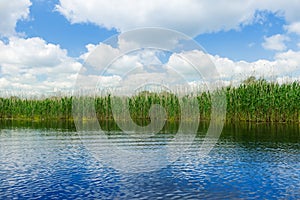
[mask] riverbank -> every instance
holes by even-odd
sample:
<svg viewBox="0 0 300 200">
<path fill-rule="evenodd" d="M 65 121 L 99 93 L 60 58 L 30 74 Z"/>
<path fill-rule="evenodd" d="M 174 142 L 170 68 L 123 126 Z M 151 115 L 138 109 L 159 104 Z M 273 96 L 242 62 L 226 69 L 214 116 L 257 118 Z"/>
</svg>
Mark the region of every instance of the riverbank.
<svg viewBox="0 0 300 200">
<path fill-rule="evenodd" d="M 247 79 L 240 86 L 236 87 L 229 86 L 220 90 L 226 94 L 227 107 L 226 112 L 226 121 L 229 122 L 278 122 L 283 123 L 287 122 L 300 123 L 300 83 L 296 82 L 285 84 L 280 84 L 266 81 L 262 79 L 256 80 Z M 135 96 L 131 97 L 123 97 L 127 103 L 131 118 L 138 123 L 144 123 L 146 124 L 150 122 L 149 111 L 152 104 L 160 104 L 165 108 L 167 121 L 179 121 L 181 117 L 180 102 L 190 102 L 191 113 L 194 106 L 199 105 L 200 120 L 206 121 L 210 119 L 212 105 L 211 100 L 212 93 L 208 92 L 199 92 L 196 94 L 179 97 L 170 93 L 158 93 L 142 92 Z M 68 120 L 73 121 L 72 104 L 75 97 L 59 97 L 55 97 L 40 99 L 28 99 L 13 97 L 0 98 L 0 119 L 23 120 L 41 121 L 54 120 Z M 114 120 L 111 107 L 111 100 L 117 101 L 119 97 L 106 96 L 94 97 L 92 102 L 90 97 L 81 97 L 81 100 L 95 105 L 95 110 L 91 110 L 87 108 L 82 108 L 84 112 L 81 120 L 88 120 L 93 117 L 95 112 L 99 121 Z M 121 107 L 115 110 L 120 118 L 124 112 Z M 91 105 L 83 104 L 89 107 Z"/>
</svg>

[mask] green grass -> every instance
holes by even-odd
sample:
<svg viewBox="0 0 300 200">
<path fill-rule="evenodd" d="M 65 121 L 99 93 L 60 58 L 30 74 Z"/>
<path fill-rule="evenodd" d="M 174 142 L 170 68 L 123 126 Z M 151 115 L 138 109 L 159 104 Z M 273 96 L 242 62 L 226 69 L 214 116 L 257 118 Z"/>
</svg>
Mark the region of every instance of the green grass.
<svg viewBox="0 0 300 200">
<path fill-rule="evenodd" d="M 280 84 L 266 81 L 262 79 L 256 80 L 251 77 L 237 87 L 227 87 L 220 90 L 226 93 L 227 103 L 227 107 L 226 120 L 230 122 L 241 121 L 266 122 L 300 122 L 300 86 L 299 82 L 295 82 L 287 84 Z M 110 95 L 95 98 L 87 97 L 80 97 L 80 101 L 86 102 L 83 115 L 82 120 L 87 120 L 92 117 L 93 111 L 88 109 L 91 103 L 94 103 L 97 117 L 100 121 L 114 120 L 111 109 L 111 100 L 118 101 L 124 100 L 128 103 L 130 114 L 133 120 L 139 124 L 146 124 L 150 122 L 149 111 L 152 104 L 160 104 L 165 108 L 168 121 L 178 121 L 181 115 L 180 110 L 180 102 L 184 103 L 189 101 L 191 109 L 199 103 L 200 120 L 210 120 L 211 108 L 211 99 L 212 93 L 206 92 L 202 92 L 194 95 L 179 97 L 169 93 L 159 93 L 142 92 L 135 96 L 131 97 L 113 97 Z M 60 119 L 69 120 L 73 120 L 72 111 L 72 101 L 75 97 L 57 97 L 38 99 L 27 99 L 15 97 L 0 98 L 0 119 L 33 120 L 37 121 L 44 120 L 55 120 Z M 123 108 L 120 107 L 115 109 L 121 119 L 122 118 Z"/>
</svg>

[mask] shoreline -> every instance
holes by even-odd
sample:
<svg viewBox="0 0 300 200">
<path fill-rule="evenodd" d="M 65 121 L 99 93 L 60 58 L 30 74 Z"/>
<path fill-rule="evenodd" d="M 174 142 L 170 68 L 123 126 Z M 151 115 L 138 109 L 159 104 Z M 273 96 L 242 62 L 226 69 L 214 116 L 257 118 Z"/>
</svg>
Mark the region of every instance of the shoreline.
<svg viewBox="0 0 300 200">
<path fill-rule="evenodd" d="M 74 117 L 83 121 L 87 121 L 94 118 L 96 113 L 98 121 L 104 121 L 118 119 L 132 119 L 135 121 L 150 122 L 151 106 L 157 104 L 165 108 L 167 121 L 175 122 L 182 118 L 183 107 L 186 121 L 192 120 L 195 112 L 199 114 L 200 120 L 210 120 L 214 107 L 220 103 L 227 103 L 219 105 L 226 107 L 226 122 L 236 123 L 238 122 L 261 123 L 300 123 L 300 82 L 296 82 L 278 85 L 278 83 L 268 82 L 263 79 L 253 80 L 251 79 L 236 87 L 230 86 L 213 91 L 199 91 L 192 94 L 182 96 L 178 96 L 172 93 L 164 92 L 159 93 L 143 91 L 133 96 L 128 97 L 124 96 L 111 96 L 111 94 L 107 94 L 103 96 L 82 96 L 78 97 L 70 96 L 59 96 L 40 99 L 24 99 L 13 96 L 11 97 L 0 98 L 0 119 L 29 120 L 37 121 L 52 120 L 73 120 Z M 217 102 L 215 106 L 212 102 L 219 94 L 221 98 L 224 98 L 224 102 Z M 162 115 L 157 111 L 153 111 L 157 114 Z"/>
<path fill-rule="evenodd" d="M 0 123 L 9 121 L 16 122 L 31 122 L 35 123 L 50 122 L 69 122 L 74 123 L 74 119 L 70 118 L 61 118 L 57 119 L 53 118 L 43 119 L 35 119 L 17 118 L 0 118 Z M 300 122 L 298 121 L 257 121 L 239 120 L 225 120 L 224 124 L 244 123 L 247 124 L 300 124 Z M 148 119 L 133 119 L 134 122 L 141 122 L 145 123 L 145 122 L 149 123 L 151 121 Z M 97 120 L 100 122 L 108 122 L 115 123 L 115 119 L 110 119 L 102 120 L 104 119 Z M 166 123 L 175 123 L 179 124 L 181 120 L 165 120 Z M 199 123 L 208 123 L 212 120 L 203 119 L 205 120 L 199 120 Z M 89 122 L 94 120 L 92 119 L 84 119 L 80 121 L 83 122 Z M 187 120 L 182 121 L 187 123 L 193 121 Z M 123 122 L 130 122 L 127 120 L 123 120 Z"/>
</svg>

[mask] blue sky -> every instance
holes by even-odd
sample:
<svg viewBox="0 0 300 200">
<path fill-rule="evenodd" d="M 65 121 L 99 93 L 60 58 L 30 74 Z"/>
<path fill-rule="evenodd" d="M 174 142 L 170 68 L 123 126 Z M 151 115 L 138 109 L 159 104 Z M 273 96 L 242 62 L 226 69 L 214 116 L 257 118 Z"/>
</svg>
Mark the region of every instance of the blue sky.
<svg viewBox="0 0 300 200">
<path fill-rule="evenodd" d="M 75 57 L 80 55 L 86 51 L 85 45 L 92 43 L 93 44 L 97 44 L 114 35 L 119 33 L 117 30 L 113 28 L 109 30 L 92 23 L 81 23 L 71 24 L 62 14 L 57 11 L 55 7 L 59 2 L 58 0 L 50 1 L 45 1 L 38 0 L 32 1 L 32 5 L 30 8 L 30 16 L 28 20 L 20 21 L 17 23 L 16 30 L 25 34 L 25 37 L 40 37 L 51 43 L 58 44 L 63 48 L 67 49 L 69 55 Z M 264 36 L 270 36 L 284 33 L 283 27 L 286 23 L 284 17 L 276 15 L 275 13 L 261 11 L 256 13 L 256 15 L 262 15 L 263 18 L 249 25 L 242 26 L 237 30 L 223 31 L 199 34 L 193 38 L 209 53 L 215 55 L 219 55 L 223 57 L 227 57 L 236 61 L 240 60 L 253 61 L 260 59 L 273 59 L 274 53 L 276 52 L 264 49 L 261 44 L 264 42 Z M 295 45 L 289 44 L 290 48 L 295 48 Z"/>
<path fill-rule="evenodd" d="M 63 16 L 59 12 L 55 11 L 55 5 L 59 2 L 54 0 L 52 1 L 38 1 L 32 1 L 32 5 L 30 8 L 30 18 L 27 20 L 19 21 L 16 27 L 16 30 L 25 34 L 25 37 L 40 37 L 47 41 L 51 43 L 58 44 L 63 48 L 67 49 L 69 55 L 74 57 L 78 56 L 86 51 L 85 45 L 92 43 L 97 44 L 113 35 L 119 33 L 115 30 L 108 30 L 90 23 L 84 24 L 72 24 Z"/>
<path fill-rule="evenodd" d="M 143 0 L 138 1 L 114 0 L 109 2 L 100 0 L 11 0 L 0 2 L 0 50 L 2 54 L 0 58 L 0 89 L 20 89 L 53 90 L 70 88 L 85 58 L 100 44 L 112 36 L 137 28 L 149 27 L 168 28 L 184 33 L 199 43 L 205 50 L 215 64 L 222 76 L 228 80 L 241 75 L 245 77 L 250 75 L 267 76 L 272 73 L 276 80 L 282 82 L 287 79 L 298 80 L 300 75 L 300 4 L 295 0 L 289 0 L 284 2 L 280 0 L 252 1 L 232 1 L 218 0 L 213 2 L 205 1 L 184 1 L 176 0 L 172 1 L 172 6 L 164 6 L 169 2 L 154 0 L 150 2 Z M 165 63 L 174 62 L 168 59 L 174 57 L 170 53 L 167 57 L 156 55 Z"/>
<path fill-rule="evenodd" d="M 270 51 L 263 48 L 261 44 L 262 44 L 264 40 L 264 36 L 270 36 L 283 33 L 283 26 L 285 22 L 283 18 L 272 13 L 264 12 L 259 13 L 266 17 L 266 18 L 255 23 L 242 27 L 238 30 L 222 31 L 216 33 L 202 34 L 196 37 L 195 39 L 206 48 L 209 53 L 213 54 L 217 54 L 224 57 L 227 57 L 236 61 L 239 60 L 254 61 L 260 59 L 272 59 L 274 55 L 274 51 Z"/>
</svg>

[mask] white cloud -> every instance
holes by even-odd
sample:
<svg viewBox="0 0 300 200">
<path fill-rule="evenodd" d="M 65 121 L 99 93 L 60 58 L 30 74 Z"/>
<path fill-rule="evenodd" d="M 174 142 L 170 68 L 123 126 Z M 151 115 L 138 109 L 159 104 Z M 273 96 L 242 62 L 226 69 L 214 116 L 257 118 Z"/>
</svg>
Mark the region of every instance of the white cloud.
<svg viewBox="0 0 300 200">
<path fill-rule="evenodd" d="M 62 49 L 57 45 L 47 43 L 40 38 L 33 38 L 25 39 L 12 37 L 14 38 L 9 38 L 9 42 L 6 44 L 0 41 L 0 73 L 1 81 L 0 89 L 13 90 L 28 90 L 51 91 L 55 88 L 64 89 L 70 89 L 73 85 L 76 77 L 75 75 L 82 65 L 74 60 L 74 59 L 67 56 L 67 51 Z"/>
<path fill-rule="evenodd" d="M 284 77 L 291 77 L 291 81 L 300 78 L 300 51 L 289 51 L 277 53 L 273 61 L 260 59 L 254 62 L 238 61 L 234 61 L 223 57 L 210 55 L 198 50 L 188 51 L 183 51 L 180 53 L 172 53 L 166 63 L 159 62 L 158 54 L 152 50 L 143 49 L 139 52 L 129 53 L 117 58 L 107 70 L 106 78 L 97 76 L 93 77 L 104 87 L 112 80 L 111 87 L 116 87 L 121 90 L 125 88 L 128 92 L 131 89 L 140 87 L 146 84 L 151 84 L 155 82 L 158 84 L 166 84 L 170 86 L 178 84 L 187 83 L 194 85 L 199 82 L 210 83 L 207 81 L 216 80 L 216 75 L 215 66 L 219 74 L 219 80 L 226 84 L 237 84 L 244 80 L 250 76 L 263 77 L 270 80 L 280 80 L 281 83 Z M 98 48 L 100 53 L 105 50 L 110 49 L 103 54 L 99 54 L 94 58 L 103 59 L 114 57 L 114 52 L 121 50 L 118 48 L 114 48 L 108 45 L 100 44 L 89 49 L 92 51 Z M 88 85 L 92 83 L 91 78 L 81 80 L 86 80 Z M 152 68 L 157 70 L 153 71 L 146 67 L 149 65 L 153 64 Z M 92 86 L 96 85 L 94 80 Z M 98 69 L 98 74 L 101 69 Z M 106 54 L 112 54 L 111 56 Z"/>
<path fill-rule="evenodd" d="M 144 0 L 129 1 L 123 0 L 112 0 L 108 2 L 104 0 L 88 0 L 84 1 L 78 0 L 61 0 L 56 7 L 59 12 L 63 15 L 72 23 L 85 23 L 90 22 L 109 29 L 114 28 L 123 32 L 124 31 L 140 27 L 163 27 L 177 30 L 192 36 L 198 35 L 205 32 L 216 32 L 222 30 L 236 29 L 245 24 L 252 23 L 255 18 L 255 11 L 260 10 L 267 10 L 284 16 L 289 24 L 300 20 L 299 9 L 299 2 L 296 0 L 284 1 L 280 0 L 252 1 L 253 0 L 241 1 L 237 0 L 231 1 L 222 0 L 208 1 L 201 1 L 193 0 L 187 1 L 175 0 L 171 1 L 163 0 L 154 0 L 150 1 Z"/>
<path fill-rule="evenodd" d="M 300 68 L 300 51 L 295 51 L 289 50 L 286 52 L 284 52 L 276 54 L 275 59 L 276 65 L 277 63 L 278 68 L 280 68 L 282 72 L 281 74 L 283 74 L 285 72 L 294 71 L 298 71 L 299 74 Z"/>
<path fill-rule="evenodd" d="M 1 1 L 0 2 L 0 36 L 10 36 L 15 34 L 15 27 L 18 20 L 26 19 L 28 17 L 29 13 L 29 8 L 31 4 L 30 0 L 9 0 L 7 1 L 3 0 Z"/>
<path fill-rule="evenodd" d="M 282 51 L 287 49 L 285 48 L 287 48 L 285 44 L 286 41 L 289 41 L 289 38 L 287 36 L 279 34 L 278 34 L 268 37 L 264 37 L 264 41 L 265 40 L 262 44 L 263 48 L 270 50 Z"/>
<path fill-rule="evenodd" d="M 92 88 L 98 84 L 99 87 L 108 87 L 127 88 L 128 91 L 133 88 L 138 88 L 144 85 L 153 83 L 174 85 L 180 82 L 187 83 L 193 83 L 205 81 L 207 77 L 216 75 L 212 65 L 215 65 L 219 73 L 221 79 L 227 84 L 242 81 L 251 75 L 258 77 L 263 77 L 274 80 L 275 79 L 281 82 L 285 80 L 289 77 L 293 80 L 300 77 L 300 51 L 289 51 L 277 53 L 273 61 L 265 60 L 260 60 L 253 62 L 239 61 L 235 61 L 219 56 L 208 55 L 203 52 L 198 50 L 188 51 L 184 51 L 170 55 L 168 62 L 164 63 L 160 62 L 159 56 L 161 52 L 158 53 L 152 49 L 144 49 L 140 51 L 128 53 L 118 58 L 110 65 L 106 75 L 100 74 L 102 68 L 97 68 L 78 78 L 77 73 L 81 67 L 81 64 L 72 58 L 67 56 L 67 51 L 56 45 L 48 43 L 40 38 L 33 38 L 25 39 L 12 37 L 7 44 L 0 41 L 0 90 L 18 90 L 27 91 L 31 90 L 44 92 L 68 89 L 69 91 L 74 85 L 76 78 L 84 84 L 88 84 Z M 120 54 L 120 49 L 102 43 L 98 45 L 87 45 L 88 52 L 80 57 L 87 58 L 95 49 L 99 56 L 92 57 L 93 63 L 109 63 L 109 59 L 114 58 Z M 196 62 L 200 70 L 200 74 L 194 67 Z M 201 75 L 205 75 L 204 80 L 201 80 Z"/>
<path fill-rule="evenodd" d="M 217 55 L 205 55 L 200 51 L 191 51 L 180 54 L 189 60 L 198 56 L 197 63 L 201 63 L 197 66 L 200 70 L 200 74 L 204 76 L 204 80 L 214 76 L 218 75 L 219 79 L 228 83 L 228 81 L 239 83 L 244 80 L 250 76 L 255 76 L 258 78 L 262 77 L 271 80 L 282 77 L 300 78 L 300 51 L 292 51 L 290 50 L 285 52 L 277 53 L 273 61 L 261 59 L 254 62 L 240 61 L 234 61 L 230 59 L 225 57 L 221 57 Z M 195 74 L 196 73 L 194 69 L 190 67 L 188 63 L 180 58 L 177 54 L 172 54 L 167 65 L 167 66 L 171 68 L 177 72 L 187 77 L 192 77 L 196 76 L 199 82 L 199 75 Z M 213 70 L 215 65 L 218 74 Z M 210 63 L 205 57 L 208 57 L 211 61 Z M 201 60 L 206 62 L 201 62 Z"/>
<path fill-rule="evenodd" d="M 300 35 L 300 22 L 295 22 L 289 25 L 285 26 L 285 29 L 290 33 L 295 33 L 299 35 Z"/>
<path fill-rule="evenodd" d="M 213 63 L 208 54 L 198 50 L 195 50 L 191 51 L 186 51 L 179 53 L 174 53 L 171 55 L 167 64 L 168 70 L 171 71 L 173 70 L 184 78 L 185 80 L 190 81 L 196 81 L 200 79 L 206 80 L 216 78 L 217 74 Z"/>
<path fill-rule="evenodd" d="M 278 15 L 284 16 L 287 22 L 290 23 L 296 22 L 300 20 L 299 3 L 299 1 L 297 0 L 288 0 L 284 1 L 280 0 L 266 0 L 262 1 L 258 1 L 256 2 L 261 8 L 275 12 L 277 12 Z"/>
<path fill-rule="evenodd" d="M 103 43 L 99 43 L 101 44 L 95 45 L 92 44 L 86 45 L 86 47 L 88 51 L 84 54 L 79 57 L 87 62 L 86 64 L 98 69 L 99 70 L 103 70 L 109 65 L 112 60 L 113 59 L 119 54 L 119 50 L 108 45 Z"/>
<path fill-rule="evenodd" d="M 289 83 L 297 81 L 299 81 L 300 78 L 299 74 L 297 77 L 285 76 L 277 77 L 275 81 L 279 83 L 280 84 Z"/>
<path fill-rule="evenodd" d="M 214 62 L 222 78 L 226 79 L 235 80 L 239 80 L 241 81 L 252 75 L 258 77 L 262 77 L 273 80 L 274 77 L 280 78 L 281 77 L 290 77 L 293 79 L 300 78 L 300 51 L 292 51 L 290 50 L 285 52 L 277 53 L 275 57 L 274 56 L 274 61 L 264 60 L 260 60 L 253 62 L 239 61 L 235 62 L 231 60 L 226 58 L 222 58 L 218 56 L 212 56 L 211 58 Z"/>
<path fill-rule="evenodd" d="M 279 0 L 253 1 L 227 1 L 223 0 L 209 1 L 199 1 L 195 0 L 185 1 L 176 0 L 170 1 L 155 0 L 151 1 L 141 0 L 129 3 L 124 0 L 118 1 L 88 0 L 84 1 L 78 0 L 61 0 L 56 9 L 72 23 L 83 23 L 90 22 L 106 28 L 115 28 L 122 31 L 134 28 L 151 26 L 168 28 L 177 30 L 193 36 L 206 32 L 211 32 L 223 30 L 238 29 L 241 25 L 251 23 L 256 20 L 254 14 L 256 10 L 267 10 L 284 16 L 288 24 L 285 28 L 287 32 L 300 34 L 300 19 L 299 4 L 297 0 L 283 1 Z M 215 75 L 209 73 L 214 63 L 219 71 L 221 78 L 229 83 L 228 80 L 242 80 L 251 75 L 268 77 L 273 76 L 282 81 L 293 75 L 292 80 L 300 77 L 300 52 L 290 50 L 285 52 L 277 53 L 273 61 L 259 60 L 255 62 L 235 61 L 217 56 L 207 55 L 199 51 L 187 51 L 179 53 L 173 53 L 165 65 L 160 62 L 157 52 L 153 50 L 148 50 L 124 55 L 127 51 L 149 43 L 148 37 L 153 39 L 163 47 L 171 47 L 176 46 L 179 39 L 176 34 L 168 37 L 151 33 L 146 30 L 143 34 L 140 31 L 137 35 L 129 33 L 124 38 L 118 37 L 118 49 L 103 43 L 96 45 L 91 44 L 87 45 L 88 52 L 80 56 L 81 60 L 89 57 L 90 64 L 97 67 L 98 72 L 109 64 L 111 60 L 122 54 L 108 69 L 109 76 L 102 76 L 98 74 L 89 74 L 81 80 L 87 82 L 92 86 L 98 83 L 104 86 L 118 86 L 124 84 L 137 87 L 141 84 L 153 81 L 157 82 L 164 81 L 173 83 L 178 79 L 185 79 L 192 82 L 198 78 L 198 73 L 190 64 L 197 63 L 203 67 L 201 72 L 206 76 Z M 15 28 L 17 21 L 28 18 L 31 2 L 27 0 L 11 0 L 9 1 L 0 1 L 0 36 L 7 36 L 9 40 L 6 44 L 0 40 L 0 89 L 11 89 L 47 91 L 70 89 L 77 78 L 76 74 L 82 65 L 73 58 L 67 56 L 67 52 L 58 45 L 48 43 L 39 37 L 25 39 L 16 37 Z M 285 42 L 289 40 L 287 36 L 279 34 L 264 38 L 263 48 L 279 51 L 286 50 Z M 90 55 L 96 48 L 96 53 L 94 58 Z M 123 74 L 127 75 L 122 83 Z M 213 63 L 209 62 L 206 58 L 210 58 Z M 161 66 L 161 70 L 157 70 L 157 66 Z M 151 37 L 145 36 L 150 33 Z"/>
</svg>

